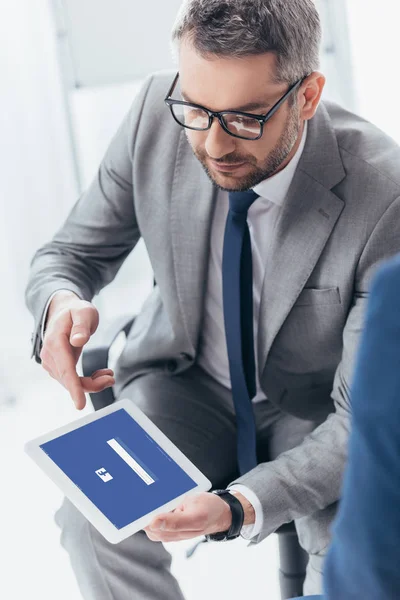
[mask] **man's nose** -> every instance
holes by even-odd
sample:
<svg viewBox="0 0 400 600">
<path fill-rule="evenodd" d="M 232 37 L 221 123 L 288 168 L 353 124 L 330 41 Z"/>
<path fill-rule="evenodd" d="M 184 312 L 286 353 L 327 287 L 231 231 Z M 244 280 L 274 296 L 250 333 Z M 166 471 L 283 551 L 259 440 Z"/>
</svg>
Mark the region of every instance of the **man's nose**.
<svg viewBox="0 0 400 600">
<path fill-rule="evenodd" d="M 209 129 L 205 145 L 205 148 L 209 156 L 214 159 L 218 159 L 231 153 L 235 150 L 236 146 L 235 138 L 231 136 L 223 129 L 218 120 L 215 118 L 210 129 Z"/>
</svg>

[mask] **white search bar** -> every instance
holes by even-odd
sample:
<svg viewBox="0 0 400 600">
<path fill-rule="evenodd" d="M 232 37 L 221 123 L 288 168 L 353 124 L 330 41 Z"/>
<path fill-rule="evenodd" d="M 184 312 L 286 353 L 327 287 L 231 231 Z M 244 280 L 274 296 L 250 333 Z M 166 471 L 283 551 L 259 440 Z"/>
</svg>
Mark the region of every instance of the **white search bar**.
<svg viewBox="0 0 400 600">
<path fill-rule="evenodd" d="M 147 485 L 151 485 L 155 481 L 131 455 L 120 445 L 118 441 L 114 439 L 111 439 L 106 442 L 133 470 Z"/>
</svg>

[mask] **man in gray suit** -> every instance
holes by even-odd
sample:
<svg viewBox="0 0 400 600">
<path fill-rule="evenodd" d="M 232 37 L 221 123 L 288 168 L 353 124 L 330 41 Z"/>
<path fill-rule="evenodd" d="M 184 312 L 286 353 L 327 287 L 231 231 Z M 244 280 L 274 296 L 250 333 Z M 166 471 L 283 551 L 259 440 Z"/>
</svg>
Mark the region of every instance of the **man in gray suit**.
<svg viewBox="0 0 400 600">
<path fill-rule="evenodd" d="M 304 592 L 320 593 L 323 559 L 330 539 L 329 529 L 339 497 L 350 423 L 350 384 L 371 274 L 382 259 L 400 251 L 400 150 L 394 142 L 369 123 L 334 104 L 320 101 L 325 79 L 318 71 L 320 23 L 312 0 L 186 0 L 173 33 L 179 56 L 179 77 L 163 73 L 150 76 L 114 138 L 91 186 L 76 204 L 63 227 L 35 256 L 26 299 L 37 323 L 33 349 L 38 362 L 68 389 L 79 410 L 85 405 L 85 393 L 115 384 L 116 395 L 131 398 L 210 479 L 216 489 L 230 487 L 229 497 L 206 493 L 189 500 L 180 510 L 155 520 L 149 527 L 116 546 L 109 545 L 67 501 L 56 514 L 64 546 L 68 551 L 85 599 L 177 599 L 183 597 L 169 570 L 170 558 L 160 541 L 190 538 L 202 533 L 222 537 L 240 534 L 257 544 L 284 523 L 295 520 L 301 543 L 310 556 Z M 112 279 L 141 236 L 145 241 L 157 284 L 137 317 L 114 373 L 104 369 L 85 379 L 76 374 L 76 364 L 84 345 L 97 328 L 99 316 L 90 300 Z M 222 289 L 226 265 L 230 260 L 225 222 L 236 222 L 230 198 L 253 189 L 253 202 L 242 221 L 243 248 L 251 242 L 251 285 L 254 327 L 242 332 L 243 362 L 253 353 L 255 387 L 245 389 L 254 412 L 258 464 L 239 477 L 236 455 L 236 430 L 243 432 L 234 360 L 235 344 L 225 342 L 225 329 L 231 331 L 229 287 Z M 241 517 L 233 516 L 235 502 L 241 506 Z M 232 288 L 232 307 L 238 290 Z"/>
</svg>

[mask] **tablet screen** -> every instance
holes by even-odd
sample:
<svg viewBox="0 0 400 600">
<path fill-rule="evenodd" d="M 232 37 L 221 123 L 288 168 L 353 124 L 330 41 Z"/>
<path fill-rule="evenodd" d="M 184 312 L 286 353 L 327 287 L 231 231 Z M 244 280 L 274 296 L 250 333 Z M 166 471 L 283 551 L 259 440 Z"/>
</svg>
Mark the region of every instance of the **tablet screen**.
<svg viewBox="0 0 400 600">
<path fill-rule="evenodd" d="M 131 416 L 125 409 L 120 409 L 41 445 L 42 449 L 49 457 L 100 510 L 116 528 L 120 529 L 192 489 L 198 485 L 186 473 L 149 435 Z"/>
</svg>

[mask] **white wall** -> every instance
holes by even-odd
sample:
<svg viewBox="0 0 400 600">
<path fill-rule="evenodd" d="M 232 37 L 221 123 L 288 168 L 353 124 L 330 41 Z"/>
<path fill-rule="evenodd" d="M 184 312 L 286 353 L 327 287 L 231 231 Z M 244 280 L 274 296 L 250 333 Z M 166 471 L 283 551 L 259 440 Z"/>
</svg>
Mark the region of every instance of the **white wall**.
<svg viewBox="0 0 400 600">
<path fill-rule="evenodd" d="M 170 52 L 170 34 L 181 0 L 119 0 L 61 0 L 52 0 L 61 30 L 67 32 L 71 55 L 72 70 L 76 82 L 80 87 L 87 86 L 107 85 L 128 82 L 146 76 L 149 72 L 172 67 L 172 56 Z"/>
<path fill-rule="evenodd" d="M 23 350 L 27 352 L 31 320 L 24 306 L 24 291 L 28 274 L 30 259 L 37 247 L 50 237 L 66 215 L 77 192 L 74 182 L 73 169 L 67 128 L 51 18 L 46 0 L 1 0 L 0 5 L 0 55 L 1 89 L 0 94 L 1 166 L 0 189 L 0 247 L 1 257 L 0 330 L 2 334 L 0 368 L 16 352 Z"/>
<path fill-rule="evenodd" d="M 400 129 L 399 106 L 400 88 L 399 69 L 400 3 L 395 0 L 347 0 L 347 6 L 350 28 L 352 59 L 357 97 L 357 108 L 359 113 L 376 124 L 400 143 Z"/>
</svg>

